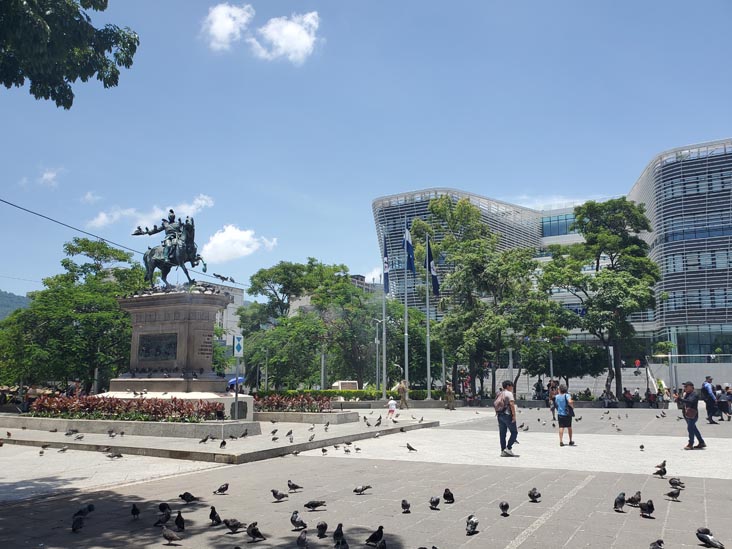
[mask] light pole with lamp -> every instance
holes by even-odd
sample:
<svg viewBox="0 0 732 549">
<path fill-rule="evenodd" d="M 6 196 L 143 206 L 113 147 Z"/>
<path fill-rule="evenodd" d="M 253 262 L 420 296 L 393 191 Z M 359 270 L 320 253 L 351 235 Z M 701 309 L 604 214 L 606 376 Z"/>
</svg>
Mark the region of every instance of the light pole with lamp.
<svg viewBox="0 0 732 549">
<path fill-rule="evenodd" d="M 376 390 L 378 391 L 380 386 L 379 379 L 380 381 L 379 370 L 379 346 L 380 342 L 379 335 L 379 328 L 383 320 L 381 319 L 372 318 L 372 322 L 375 322 L 375 337 L 374 341 L 375 345 L 375 355 L 376 371 L 375 380 Z"/>
</svg>

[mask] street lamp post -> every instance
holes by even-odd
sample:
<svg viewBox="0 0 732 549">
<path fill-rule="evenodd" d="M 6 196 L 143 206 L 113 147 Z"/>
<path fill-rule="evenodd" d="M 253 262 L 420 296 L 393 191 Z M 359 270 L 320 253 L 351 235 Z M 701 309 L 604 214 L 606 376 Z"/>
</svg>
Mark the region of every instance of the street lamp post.
<svg viewBox="0 0 732 549">
<path fill-rule="evenodd" d="M 379 335 L 379 328 L 383 320 L 374 318 L 372 318 L 372 322 L 375 322 L 375 337 L 374 341 L 376 350 L 375 355 L 376 371 L 375 380 L 376 390 L 378 391 L 380 385 L 379 382 L 379 346 L 380 342 Z"/>
</svg>

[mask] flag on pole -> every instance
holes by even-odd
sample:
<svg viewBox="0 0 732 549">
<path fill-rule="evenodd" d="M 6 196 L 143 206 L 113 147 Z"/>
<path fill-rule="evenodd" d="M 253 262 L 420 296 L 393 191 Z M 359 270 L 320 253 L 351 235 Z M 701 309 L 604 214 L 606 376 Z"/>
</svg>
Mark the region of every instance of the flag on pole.
<svg viewBox="0 0 732 549">
<path fill-rule="evenodd" d="M 406 268 L 416 275 L 414 252 L 411 236 L 409 229 L 405 226 L 404 242 L 404 246 L 406 253 Z"/>
<path fill-rule="evenodd" d="M 431 276 L 433 294 L 435 297 L 439 297 L 439 284 L 438 275 L 435 262 L 434 261 L 430 243 L 428 238 L 427 243 L 427 252 L 425 266 L 426 269 L 429 269 Z"/>
<path fill-rule="evenodd" d="M 384 233 L 383 242 L 383 275 L 384 293 L 387 294 L 389 293 L 389 265 L 387 245 L 387 239 Z"/>
</svg>

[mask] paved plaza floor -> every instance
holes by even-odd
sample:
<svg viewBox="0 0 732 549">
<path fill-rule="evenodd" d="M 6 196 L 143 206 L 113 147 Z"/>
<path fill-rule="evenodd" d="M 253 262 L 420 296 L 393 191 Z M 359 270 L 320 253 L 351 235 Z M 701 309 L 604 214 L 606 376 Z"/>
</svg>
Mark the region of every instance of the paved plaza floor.
<svg viewBox="0 0 732 549">
<path fill-rule="evenodd" d="M 492 409 L 465 409 L 449 412 L 442 410 L 414 410 L 415 416 L 442 422 L 440 427 L 354 441 L 350 455 L 329 445 L 327 455 L 319 449 L 237 466 L 133 456 L 112 461 L 95 452 L 38 453 L 38 448 L 6 445 L 0 449 L 0 547 L 98 548 L 109 547 L 156 547 L 165 544 L 156 522 L 158 503 L 166 501 L 186 519 L 186 528 L 176 546 L 194 548 L 229 548 L 250 546 L 246 532 L 230 534 L 224 526 L 209 526 L 209 507 L 214 504 L 222 518 L 235 518 L 246 523 L 257 522 L 266 539 L 250 545 L 256 547 L 296 547 L 297 535 L 289 521 L 292 511 L 298 510 L 307 523 L 309 547 L 333 547 L 332 530 L 341 522 L 350 547 L 362 547 L 369 534 L 382 524 L 388 548 L 558 548 L 562 547 L 647 548 L 654 539 L 663 538 L 667 548 L 699 547 L 694 530 L 705 525 L 728 547 L 732 546 L 732 422 L 714 425 L 699 424 L 708 446 L 706 450 L 684 451 L 686 428 L 676 409 L 667 410 L 665 419 L 652 409 L 622 410 L 577 409 L 582 420 L 575 424 L 576 447 L 561 447 L 548 409 L 523 409 L 518 420 L 530 429 L 520 433 L 515 458 L 500 458 L 496 422 Z M 629 496 L 637 490 L 656 504 L 652 519 L 642 519 L 637 508 L 626 506 L 624 514 L 613 512 L 613 499 L 622 490 Z M 667 480 L 652 475 L 656 464 L 666 458 L 668 475 L 680 477 L 687 484 L 677 503 L 663 495 L 670 490 Z M 70 529 L 73 512 L 90 502 L 96 506 L 76 535 Z M 455 504 L 440 503 L 438 511 L 429 509 L 428 500 L 448 487 L 455 493 Z M 288 478 L 305 488 L 275 504 L 270 489 L 286 491 Z M 479 519 L 478 535 L 465 536 L 465 518 L 472 513 Z M 302 506 L 309 500 L 325 500 L 325 510 L 310 512 Z M 328 537 L 318 540 L 314 525 L 320 520 L 328 523 Z M 530 503 L 526 493 L 534 486 L 543 494 L 540 503 Z M 201 500 L 185 505 L 177 496 L 187 490 Z M 224 481 L 230 484 L 228 496 L 211 493 Z M 133 520 L 129 512 L 133 502 L 143 511 L 140 520 Z M 497 504 L 505 499 L 510 505 L 508 517 L 502 517 Z M 353 493 L 353 487 L 365 484 L 373 486 L 363 496 Z M 411 502 L 411 514 L 401 514 L 401 499 Z M 405 448 L 408 441 L 416 453 Z"/>
</svg>

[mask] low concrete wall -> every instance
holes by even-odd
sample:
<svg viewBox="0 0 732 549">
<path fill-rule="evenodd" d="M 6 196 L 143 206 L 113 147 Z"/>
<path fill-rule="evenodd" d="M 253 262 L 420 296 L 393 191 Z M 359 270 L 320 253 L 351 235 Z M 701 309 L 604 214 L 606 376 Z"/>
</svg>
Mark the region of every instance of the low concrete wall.
<svg viewBox="0 0 732 549">
<path fill-rule="evenodd" d="M 359 414 L 354 412 L 307 413 L 301 412 L 254 412 L 254 421 L 273 421 L 318 424 L 324 424 L 329 421 L 332 424 L 339 424 L 355 422 L 359 421 Z"/>
<path fill-rule="evenodd" d="M 365 409 L 386 409 L 387 405 L 386 401 L 380 400 L 374 401 L 333 401 L 331 404 L 334 410 Z M 435 409 L 445 408 L 447 404 L 445 400 L 408 400 L 409 409 L 426 409 L 430 408 Z M 461 407 L 466 406 L 465 401 L 457 399 L 455 401 L 455 407 Z"/>
<path fill-rule="evenodd" d="M 124 431 L 125 435 L 161 437 L 202 438 L 214 430 L 219 437 L 240 436 L 244 429 L 248 429 L 248 435 L 261 435 L 260 423 L 249 421 L 212 421 L 197 423 L 153 422 L 137 421 L 88 420 L 80 419 L 42 418 L 17 415 L 0 415 L 0 426 L 6 429 L 25 429 L 48 431 L 55 429 L 62 433 L 75 428 L 81 433 L 107 434 L 108 430 L 113 429 L 118 433 Z"/>
</svg>

